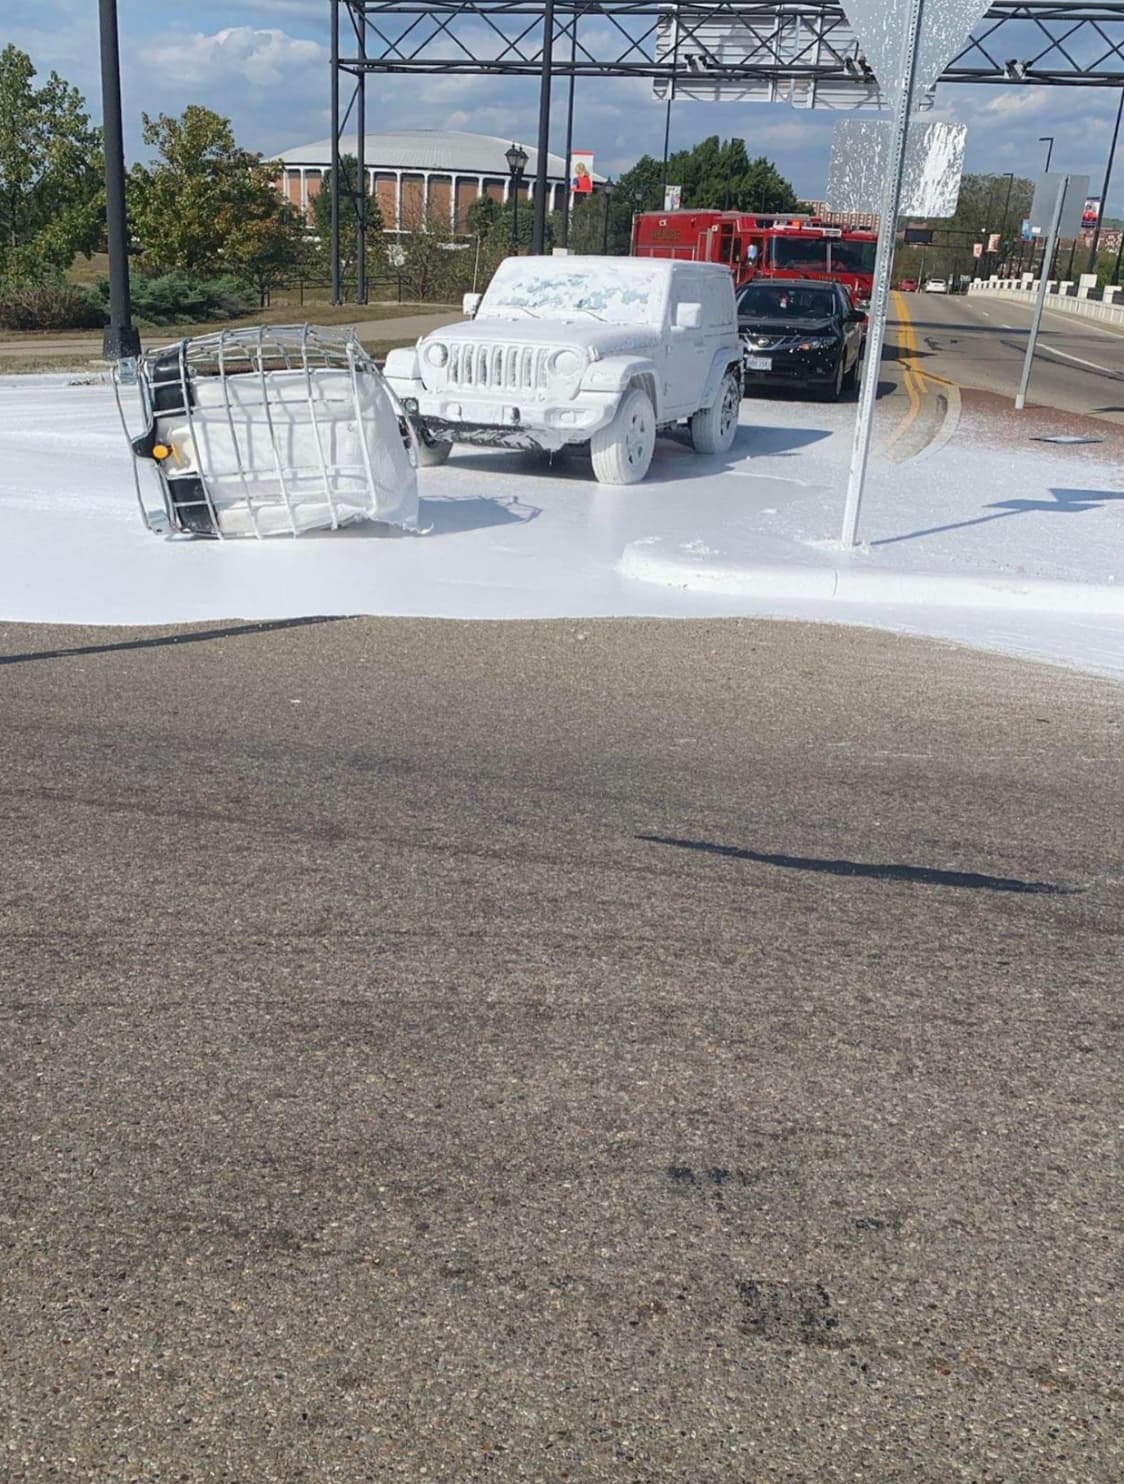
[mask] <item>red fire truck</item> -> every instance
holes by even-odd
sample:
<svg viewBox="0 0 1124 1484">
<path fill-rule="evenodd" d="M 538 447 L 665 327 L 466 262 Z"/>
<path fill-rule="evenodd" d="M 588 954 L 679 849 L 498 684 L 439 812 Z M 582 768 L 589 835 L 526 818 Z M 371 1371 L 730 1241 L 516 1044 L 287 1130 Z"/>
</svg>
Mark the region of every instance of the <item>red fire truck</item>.
<svg viewBox="0 0 1124 1484">
<path fill-rule="evenodd" d="M 856 303 L 866 306 L 871 296 L 877 239 L 875 232 L 829 225 L 817 218 L 798 214 L 757 214 L 687 209 L 678 211 L 637 213 L 633 218 L 632 255 L 724 262 L 731 266 L 737 287 L 757 276 L 837 280 L 847 287 Z"/>
</svg>

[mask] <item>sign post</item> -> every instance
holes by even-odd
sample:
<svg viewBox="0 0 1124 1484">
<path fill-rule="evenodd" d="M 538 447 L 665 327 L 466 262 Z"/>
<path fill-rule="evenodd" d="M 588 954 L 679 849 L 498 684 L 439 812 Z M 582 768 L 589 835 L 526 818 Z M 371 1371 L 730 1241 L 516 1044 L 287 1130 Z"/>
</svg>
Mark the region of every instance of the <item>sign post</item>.
<svg viewBox="0 0 1124 1484">
<path fill-rule="evenodd" d="M 1031 215 L 1031 230 L 1040 229 L 1042 216 L 1049 212 L 1047 241 L 1020 382 L 1014 404 L 1015 410 L 1023 410 L 1030 381 L 1033 361 L 1045 303 L 1050 269 L 1066 216 L 1076 236 L 1076 224 L 1088 186 L 1088 178 L 1056 174 L 1041 176 L 1037 185 Z"/>
<path fill-rule="evenodd" d="M 905 160 L 909 116 L 925 0 L 909 0 L 908 19 L 903 33 L 900 76 L 901 84 L 895 107 L 887 171 L 879 215 L 879 229 L 866 350 L 840 543 L 845 548 L 855 547 L 869 451 L 885 333 L 885 324 L 896 235 L 896 228 Z"/>
<path fill-rule="evenodd" d="M 952 55 L 988 7 L 989 0 L 842 0 L 844 11 L 877 78 L 883 97 L 895 99 L 888 157 L 879 214 L 879 235 L 865 359 L 840 544 L 845 548 L 855 547 L 870 445 L 901 196 L 911 109 L 916 99 L 937 79 Z"/>
</svg>

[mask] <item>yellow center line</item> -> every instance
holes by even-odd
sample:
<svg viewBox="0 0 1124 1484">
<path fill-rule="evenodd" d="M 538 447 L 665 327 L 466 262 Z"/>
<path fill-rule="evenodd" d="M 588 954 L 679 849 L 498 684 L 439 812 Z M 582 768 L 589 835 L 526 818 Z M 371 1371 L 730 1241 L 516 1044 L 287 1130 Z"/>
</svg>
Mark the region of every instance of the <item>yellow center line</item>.
<svg viewBox="0 0 1124 1484">
<path fill-rule="evenodd" d="M 912 362 L 917 350 L 917 343 L 913 325 L 904 297 L 900 292 L 894 291 L 893 298 L 898 318 L 899 352 L 905 352 L 901 357 L 903 368 L 903 383 L 909 399 L 909 407 L 903 419 L 887 442 L 886 449 L 891 448 L 915 422 L 921 411 L 923 382 L 922 375 Z"/>
</svg>

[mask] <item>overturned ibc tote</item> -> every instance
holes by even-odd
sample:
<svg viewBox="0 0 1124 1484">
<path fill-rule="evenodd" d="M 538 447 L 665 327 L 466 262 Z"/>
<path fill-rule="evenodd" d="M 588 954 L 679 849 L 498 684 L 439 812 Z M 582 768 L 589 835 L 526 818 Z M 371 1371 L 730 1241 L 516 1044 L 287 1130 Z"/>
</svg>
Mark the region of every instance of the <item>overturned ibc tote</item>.
<svg viewBox="0 0 1124 1484">
<path fill-rule="evenodd" d="M 137 471 L 137 494 L 146 527 L 164 534 L 214 538 L 295 535 L 368 520 L 417 529 L 417 444 L 395 396 L 353 333 L 306 326 L 237 329 L 190 339 L 144 354 L 136 374 L 145 431 L 130 440 L 137 465 L 148 461 L 156 470 L 163 499 L 164 521 L 147 510 Z"/>
</svg>

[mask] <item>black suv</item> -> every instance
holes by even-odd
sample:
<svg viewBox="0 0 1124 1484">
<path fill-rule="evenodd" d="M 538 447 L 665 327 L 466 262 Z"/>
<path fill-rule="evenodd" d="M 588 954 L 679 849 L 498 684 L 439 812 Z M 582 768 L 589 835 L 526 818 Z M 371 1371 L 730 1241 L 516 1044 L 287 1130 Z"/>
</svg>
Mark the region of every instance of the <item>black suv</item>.
<svg viewBox="0 0 1124 1484">
<path fill-rule="evenodd" d="M 846 289 L 830 280 L 757 279 L 745 285 L 737 295 L 738 328 L 743 347 L 743 390 L 761 386 L 791 386 L 813 390 L 824 399 L 834 401 L 854 386 L 865 340 L 866 315 L 855 307 Z"/>
</svg>

